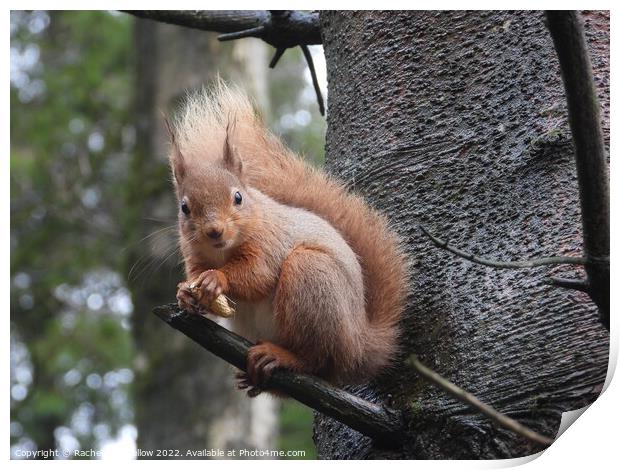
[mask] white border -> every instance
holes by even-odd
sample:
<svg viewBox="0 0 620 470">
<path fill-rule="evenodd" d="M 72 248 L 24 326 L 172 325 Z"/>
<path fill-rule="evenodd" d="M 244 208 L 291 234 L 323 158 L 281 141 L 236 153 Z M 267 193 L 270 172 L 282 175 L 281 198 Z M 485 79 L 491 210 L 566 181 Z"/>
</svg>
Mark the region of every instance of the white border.
<svg viewBox="0 0 620 470">
<path fill-rule="evenodd" d="M 609 468 L 609 462 L 618 461 L 616 452 L 617 440 L 615 433 L 618 406 L 620 402 L 620 387 L 617 380 L 609 383 L 618 358 L 618 315 L 616 290 L 612 290 L 611 303 L 612 331 L 610 357 L 611 368 L 606 383 L 607 388 L 601 396 L 550 448 L 537 458 L 530 457 L 500 461 L 443 461 L 425 462 L 391 461 L 389 465 L 404 468 L 463 468 L 501 468 L 527 464 L 528 468 L 537 469 L 585 467 L 596 468 Z M 569 1 L 538 1 L 502 2 L 501 7 L 509 9 L 611 9 L 611 48 L 612 54 L 611 91 L 611 123 L 616 122 L 617 113 L 613 99 L 615 90 L 614 53 L 618 44 L 612 33 L 617 30 L 616 14 L 610 1 L 580 2 Z M 374 9 L 378 6 L 376 1 L 344 2 L 340 1 L 320 2 L 294 2 L 272 1 L 263 3 L 231 0 L 226 2 L 227 9 L 315 9 L 325 6 L 336 8 Z M 431 4 L 387 1 L 380 4 L 381 8 L 400 9 L 414 7 L 420 9 L 498 9 L 498 1 L 457 2 L 453 1 L 436 1 Z M 9 390 L 10 386 L 8 361 L 10 329 L 6 328 L 4 335 L 6 357 L 3 363 L 3 393 L 5 397 L 3 411 L 4 461 L 9 460 Z M 241 465 L 258 468 L 291 467 L 292 461 L 255 461 L 251 463 L 239 461 L 185 461 L 183 466 L 217 468 Z M 93 9 L 165 9 L 173 6 L 168 2 L 111 2 L 91 1 L 87 6 Z M 9 181 L 5 187 L 5 201 L 0 219 L 3 227 L 3 259 L 8 260 L 10 255 L 9 225 L 10 221 L 9 203 L 10 199 Z M 612 170 L 611 198 L 612 218 L 612 260 L 615 260 L 614 248 L 618 233 L 614 222 L 619 193 L 613 184 L 614 174 Z M 366 467 L 380 465 L 375 462 L 307 462 L 295 461 L 294 465 L 308 468 L 317 465 L 359 466 Z M 13 461 L 8 462 L 11 466 L 34 465 L 102 465 L 94 461 L 58 462 Z M 9 9 L 24 9 L 49 8 L 53 2 L 27 1 L 23 2 L 8 2 Z M 193 9 L 220 6 L 221 2 L 193 2 L 181 1 L 174 4 L 177 9 Z M 10 94 L 7 86 L 4 95 L 4 107 L 6 119 L 3 131 L 4 141 L 9 143 Z M 54 9 L 77 9 L 84 6 L 83 2 L 53 1 Z M 171 466 L 169 461 L 135 461 L 126 464 L 162 468 Z M 10 273 L 7 265 L 2 289 L 5 306 L 9 301 Z M 4 67 L 9 68 L 9 34 L 5 30 Z M 5 157 L 5 178 L 9 180 L 10 159 Z M 8 8 L 3 16 L 4 26 L 8 31 L 9 18 Z M 619 281 L 612 264 L 612 287 Z M 4 310 L 8 318 L 9 307 Z M 5 78 L 9 75 L 5 69 Z"/>
</svg>

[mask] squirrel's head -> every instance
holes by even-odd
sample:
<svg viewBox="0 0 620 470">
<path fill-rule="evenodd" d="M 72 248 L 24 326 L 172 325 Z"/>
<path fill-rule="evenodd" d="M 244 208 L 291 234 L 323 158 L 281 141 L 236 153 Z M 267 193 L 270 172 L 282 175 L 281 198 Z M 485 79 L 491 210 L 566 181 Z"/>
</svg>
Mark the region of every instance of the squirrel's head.
<svg viewBox="0 0 620 470">
<path fill-rule="evenodd" d="M 206 254 L 233 249 L 245 241 L 248 226 L 252 219 L 252 201 L 244 182 L 242 162 L 234 146 L 230 141 L 227 128 L 221 158 L 189 162 L 185 159 L 178 146 L 173 133 L 169 128 L 172 144 L 170 159 L 178 201 L 180 231 L 185 241 Z"/>
</svg>

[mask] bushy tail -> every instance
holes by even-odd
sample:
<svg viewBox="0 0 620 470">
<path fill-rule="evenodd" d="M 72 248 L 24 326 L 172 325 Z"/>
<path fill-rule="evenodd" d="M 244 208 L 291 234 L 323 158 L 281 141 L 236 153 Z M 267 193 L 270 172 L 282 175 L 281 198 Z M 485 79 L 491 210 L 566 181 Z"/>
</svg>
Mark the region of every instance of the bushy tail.
<svg viewBox="0 0 620 470">
<path fill-rule="evenodd" d="M 404 309 L 408 286 L 407 279 L 407 265 L 396 234 L 389 229 L 387 219 L 369 206 L 362 198 L 347 191 L 344 185 L 311 166 L 284 146 L 281 141 L 267 130 L 255 113 L 249 100 L 241 91 L 226 87 L 220 82 L 212 90 L 206 91 L 190 99 L 179 127 L 182 153 L 184 144 L 195 145 L 196 140 L 221 142 L 230 119 L 234 120 L 234 132 L 231 140 L 238 150 L 243 162 L 243 171 L 248 184 L 284 204 L 306 209 L 324 218 L 336 228 L 358 256 L 363 270 L 367 313 L 370 324 L 368 339 L 368 361 L 365 366 L 370 374 L 387 364 L 397 348 L 398 336 L 398 324 Z"/>
</svg>

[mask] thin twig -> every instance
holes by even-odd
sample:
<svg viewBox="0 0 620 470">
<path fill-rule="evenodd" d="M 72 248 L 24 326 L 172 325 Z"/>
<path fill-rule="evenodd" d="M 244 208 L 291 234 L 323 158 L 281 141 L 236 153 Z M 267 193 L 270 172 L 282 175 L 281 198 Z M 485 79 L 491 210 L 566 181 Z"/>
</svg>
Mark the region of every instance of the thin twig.
<svg viewBox="0 0 620 470">
<path fill-rule="evenodd" d="M 468 260 L 474 263 L 497 268 L 508 269 L 517 269 L 528 268 L 547 265 L 559 265 L 563 264 L 580 265 L 586 265 L 589 260 L 579 257 L 568 257 L 560 256 L 540 258 L 528 260 L 514 261 L 507 261 L 507 262 L 485 259 L 451 246 L 448 242 L 438 238 L 433 235 L 424 227 L 420 225 L 422 231 L 436 246 L 446 250 L 460 257 Z"/>
<path fill-rule="evenodd" d="M 436 372 L 423 365 L 414 354 L 407 361 L 421 376 L 442 389 L 460 401 L 469 405 L 499 425 L 514 432 L 523 437 L 531 441 L 544 446 L 550 446 L 555 440 L 541 435 L 504 414 L 499 412 L 489 405 L 484 403 L 472 394 L 462 389 L 441 376 Z"/>
<path fill-rule="evenodd" d="M 401 443 L 405 434 L 402 413 L 396 410 L 361 399 L 318 378 L 281 369 L 274 371 L 266 385 L 267 387 L 283 391 L 287 395 L 324 414 L 336 419 L 363 434 L 373 438 L 384 445 L 393 446 Z M 175 304 L 155 308 L 153 313 L 172 327 L 178 330 L 209 351 L 245 372 L 248 349 L 254 345 L 246 339 L 222 327 L 216 323 L 202 316 L 181 311 Z"/>
<path fill-rule="evenodd" d="M 548 282 L 549 284 L 554 286 L 563 288 L 576 290 L 587 293 L 589 294 L 590 288 L 589 281 L 582 279 L 568 279 L 564 278 L 552 277 Z"/>
<path fill-rule="evenodd" d="M 320 114 L 324 117 L 325 112 L 323 99 L 317 77 L 311 53 L 306 45 L 300 45 L 308 65 L 311 75 L 312 81 L 316 94 L 319 107 Z"/>
<path fill-rule="evenodd" d="M 269 68 L 274 68 L 286 50 L 285 48 L 278 48 L 275 53 L 270 63 L 269 64 Z"/>
<path fill-rule="evenodd" d="M 575 11 L 546 11 L 548 25 L 559 59 L 567 101 L 570 127 L 575 147 L 575 154 L 580 197 L 584 243 L 584 255 L 591 260 L 603 260 L 603 262 L 589 263 L 586 267 L 590 288 L 588 293 L 599 309 L 601 321 L 609 330 L 610 287 L 610 269 L 609 265 L 610 245 L 610 224 L 609 175 L 604 142 L 600 121 L 600 110 L 580 14 Z"/>
<path fill-rule="evenodd" d="M 265 26 L 259 26 L 247 29 L 235 32 L 222 34 L 218 36 L 218 40 L 223 42 L 226 41 L 234 40 L 248 37 L 252 37 L 261 38 L 265 30 Z"/>
</svg>

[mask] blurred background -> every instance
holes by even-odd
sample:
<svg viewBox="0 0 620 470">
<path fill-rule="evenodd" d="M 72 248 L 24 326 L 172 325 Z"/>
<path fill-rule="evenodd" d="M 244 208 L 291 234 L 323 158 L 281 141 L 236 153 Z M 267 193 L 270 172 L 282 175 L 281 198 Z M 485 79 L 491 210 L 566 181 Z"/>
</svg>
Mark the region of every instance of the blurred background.
<svg viewBox="0 0 620 470">
<path fill-rule="evenodd" d="M 152 307 L 174 301 L 175 286 L 183 277 L 177 246 L 175 218 L 177 211 L 167 164 L 167 143 L 160 112 L 173 113 L 186 91 L 207 84 L 218 75 L 243 87 L 253 96 L 269 126 L 293 148 L 318 165 L 322 165 L 325 121 L 320 115 L 302 51 L 289 49 L 273 71 L 267 67 L 274 50 L 256 38 L 220 43 L 215 34 L 140 20 L 119 12 L 12 11 L 10 24 L 11 168 L 11 356 L 11 456 L 18 459 L 28 450 L 95 451 L 95 458 L 135 458 L 137 450 L 263 449 L 305 452 L 289 458 L 314 458 L 311 410 L 291 400 L 277 401 L 263 395 L 252 401 L 233 387 L 233 369 L 154 317 Z M 323 94 L 327 94 L 322 48 L 311 47 Z"/>
</svg>

